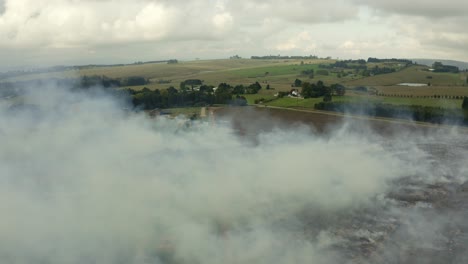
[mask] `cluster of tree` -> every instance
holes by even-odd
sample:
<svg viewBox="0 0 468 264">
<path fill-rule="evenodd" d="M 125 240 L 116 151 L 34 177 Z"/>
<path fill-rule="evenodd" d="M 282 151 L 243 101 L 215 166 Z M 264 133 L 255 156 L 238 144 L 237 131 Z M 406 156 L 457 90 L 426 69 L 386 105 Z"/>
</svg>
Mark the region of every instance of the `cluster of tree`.
<svg viewBox="0 0 468 264">
<path fill-rule="evenodd" d="M 324 69 L 320 69 L 316 71 L 317 75 L 329 76 L 327 75 L 329 75 L 329 71 L 328 71 Z"/>
<path fill-rule="evenodd" d="M 462 109 L 466 111 L 468 111 L 468 97 L 464 97 L 463 100 L 462 105 Z"/>
<path fill-rule="evenodd" d="M 143 77 L 139 76 L 132 76 L 121 80 L 122 84 L 121 86 L 136 86 L 145 85 L 149 83 L 149 80 Z"/>
<path fill-rule="evenodd" d="M 326 101 L 330 101 L 331 100 L 331 96 L 334 95 L 343 96 L 345 93 L 345 87 L 339 84 L 334 84 L 330 86 L 325 86 L 323 82 L 322 81 L 318 81 L 318 82 L 314 84 L 315 83 L 303 82 L 302 84 L 302 88 L 301 93 L 304 98 L 316 98 L 324 96 L 324 100 Z"/>
<path fill-rule="evenodd" d="M 369 75 L 376 75 L 383 74 L 392 73 L 396 71 L 395 68 L 385 67 L 381 67 L 375 66 L 375 67 L 369 70 L 368 69 Z"/>
<path fill-rule="evenodd" d="M 392 59 L 381 59 L 369 57 L 367 61 L 369 63 L 399 63 L 408 65 L 414 63 L 410 60 L 404 59 L 390 58 Z"/>
<path fill-rule="evenodd" d="M 314 78 L 314 70 L 312 69 L 306 69 L 301 71 L 301 75 L 307 76 L 311 79 Z"/>
<path fill-rule="evenodd" d="M 221 83 L 215 88 L 214 86 L 202 85 L 197 90 L 191 89 L 179 89 L 179 90 L 172 86 L 166 89 L 160 90 L 159 89 L 151 90 L 147 88 L 140 90 L 126 89 L 125 91 L 131 95 L 133 104 L 136 107 L 144 109 L 167 108 L 176 107 L 199 106 L 218 104 L 227 104 L 241 106 L 247 105 L 247 101 L 243 94 L 256 93 L 261 89 L 261 85 L 257 82 L 248 86 L 238 85 L 234 87 L 226 83 Z M 190 81 L 187 83 L 196 83 Z"/>
<path fill-rule="evenodd" d="M 203 85 L 203 81 L 198 79 L 189 79 L 180 83 L 180 89 L 183 90 L 190 88 L 198 87 L 199 86 Z"/>
<path fill-rule="evenodd" d="M 251 59 L 260 59 L 264 60 L 273 59 L 318 59 L 318 57 L 314 55 L 304 56 L 289 56 L 273 55 L 270 55 L 266 56 L 251 56 Z"/>
<path fill-rule="evenodd" d="M 196 92 L 192 91 L 186 92 L 180 92 L 172 86 L 168 88 L 163 90 L 155 89 L 157 90 L 151 90 L 147 88 L 137 91 L 130 89 L 125 90 L 132 96 L 132 102 L 135 107 L 148 110 L 151 109 L 160 108 L 181 107 L 188 106 L 209 105 L 215 103 L 215 97 L 213 93 Z"/>
<path fill-rule="evenodd" d="M 96 86 L 100 86 L 108 88 L 109 87 L 120 87 L 121 85 L 121 81 L 116 79 L 109 78 L 105 76 L 100 76 L 94 75 L 92 76 L 82 76 L 79 80 L 79 86 L 82 88 L 87 88 Z"/>
<path fill-rule="evenodd" d="M 355 73 L 364 76 L 370 76 L 374 75 L 392 73 L 396 71 L 396 69 L 391 67 L 382 67 L 376 66 L 369 69 L 364 60 L 356 60 L 351 64 L 347 61 L 338 61 L 333 64 L 321 64 L 318 66 L 322 69 L 334 69 L 337 73 L 339 77 L 346 75 L 342 69 L 349 69 L 354 70 Z M 341 71 L 336 71 L 337 69 L 341 69 Z M 319 74 L 318 70 L 316 74 Z"/>
<path fill-rule="evenodd" d="M 296 79 L 293 84 L 292 87 L 301 87 L 302 85 L 302 81 L 300 79 Z"/>
<path fill-rule="evenodd" d="M 214 92 L 212 86 L 207 86 L 203 85 L 199 91 L 181 91 L 171 86 L 169 88 L 161 90 L 158 89 L 152 90 L 145 88 L 139 91 L 131 89 L 125 90 L 132 96 L 132 102 L 135 107 L 148 110 L 158 108 L 186 107 L 191 106 L 203 106 L 217 104 L 225 104 L 246 105 L 247 101 L 243 97 L 238 96 L 233 99 L 232 94 L 227 86 L 221 84 Z"/>
<path fill-rule="evenodd" d="M 444 72 L 455 73 L 459 73 L 460 71 L 458 67 L 449 65 L 444 65 L 440 62 L 434 62 L 434 63 L 432 66 L 434 72 Z"/>
<path fill-rule="evenodd" d="M 197 79 L 187 79 L 189 80 L 185 80 L 184 83 L 185 85 L 196 86 L 201 85 L 203 84 L 203 80 Z"/>
<path fill-rule="evenodd" d="M 362 114 L 370 116 L 382 117 L 399 118 L 425 122 L 438 123 L 447 123 L 468 124 L 468 116 L 467 111 L 463 111 L 460 109 L 447 109 L 435 107 L 431 107 L 414 105 L 408 106 L 377 103 L 364 103 L 342 102 L 322 102 L 315 104 L 314 108 L 318 110 L 323 110 L 357 114 Z"/>
<path fill-rule="evenodd" d="M 241 85 L 237 85 L 233 87 L 229 86 L 231 90 L 230 90 L 232 94 L 236 95 L 247 94 L 257 94 L 262 88 L 261 84 L 258 81 L 247 86 Z M 267 89 L 269 89 L 269 85 L 267 85 Z"/>
<path fill-rule="evenodd" d="M 176 59 L 171 59 L 167 61 L 167 64 L 177 64 L 178 62 L 178 60 Z"/>
</svg>

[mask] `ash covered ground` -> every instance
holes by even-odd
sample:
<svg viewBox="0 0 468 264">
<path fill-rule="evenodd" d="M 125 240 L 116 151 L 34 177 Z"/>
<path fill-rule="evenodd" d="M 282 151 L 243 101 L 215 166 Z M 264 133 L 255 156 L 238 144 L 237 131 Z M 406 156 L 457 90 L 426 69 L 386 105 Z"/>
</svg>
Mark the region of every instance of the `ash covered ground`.
<svg viewBox="0 0 468 264">
<path fill-rule="evenodd" d="M 36 263 L 133 263 L 401 263 L 467 263 L 468 225 L 465 221 L 468 211 L 468 168 L 466 164 L 468 141 L 464 129 L 423 127 L 413 124 L 398 125 L 387 123 L 332 117 L 306 117 L 279 118 L 279 113 L 257 113 L 252 111 L 218 114 L 214 121 L 188 123 L 185 118 L 151 118 L 142 113 L 129 112 L 125 102 L 99 92 L 72 92 L 59 87 L 42 87 L 28 92 L 20 104 L 13 107 L 10 101 L 0 101 L 0 211 L 0 262 L 17 264 Z"/>
</svg>

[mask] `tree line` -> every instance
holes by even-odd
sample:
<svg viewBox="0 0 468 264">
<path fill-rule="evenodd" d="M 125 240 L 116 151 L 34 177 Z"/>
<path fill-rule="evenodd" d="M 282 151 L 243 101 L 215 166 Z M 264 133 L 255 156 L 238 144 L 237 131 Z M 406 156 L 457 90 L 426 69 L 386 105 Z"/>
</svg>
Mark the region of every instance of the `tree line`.
<svg viewBox="0 0 468 264">
<path fill-rule="evenodd" d="M 313 55 L 305 56 L 289 56 L 273 55 L 270 55 L 266 56 L 251 56 L 251 59 L 259 59 L 263 60 L 276 59 L 318 59 L 318 56 Z"/>
<path fill-rule="evenodd" d="M 332 95 L 343 96 L 345 93 L 345 87 L 342 85 L 338 84 L 334 84 L 330 86 L 326 86 L 323 82 L 324 81 L 318 81 L 317 83 L 303 82 L 299 81 L 301 80 L 296 80 L 295 85 L 301 84 L 301 95 L 305 98 L 313 98 L 324 97 L 324 101 L 331 101 L 331 97 Z"/>
<path fill-rule="evenodd" d="M 455 73 L 459 73 L 460 71 L 458 67 L 449 65 L 445 65 L 441 62 L 434 62 L 434 63 L 432 66 L 434 72 L 440 72 Z"/>
<path fill-rule="evenodd" d="M 226 104 L 239 106 L 243 106 L 247 105 L 247 101 L 243 94 L 255 94 L 263 88 L 260 83 L 256 82 L 246 86 L 242 85 L 233 86 L 227 83 L 221 83 L 216 87 L 211 85 L 191 86 L 191 84 L 200 84 L 201 82 L 190 80 L 181 83 L 180 90 L 172 86 L 166 89 L 159 89 L 151 90 L 145 87 L 141 90 L 136 90 L 128 88 L 124 90 L 131 95 L 133 105 L 138 108 L 147 109 L 181 107 L 194 106 L 204 106 L 216 104 Z"/>
</svg>

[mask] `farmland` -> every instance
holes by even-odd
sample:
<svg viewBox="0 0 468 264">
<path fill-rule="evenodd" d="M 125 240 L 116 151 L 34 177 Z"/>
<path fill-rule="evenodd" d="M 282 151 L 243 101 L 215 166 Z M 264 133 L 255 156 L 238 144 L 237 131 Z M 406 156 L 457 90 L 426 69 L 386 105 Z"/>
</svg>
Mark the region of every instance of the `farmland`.
<svg viewBox="0 0 468 264">
<path fill-rule="evenodd" d="M 363 101 L 399 105 L 416 105 L 454 109 L 461 106 L 461 98 L 468 95 L 467 73 L 442 73 L 429 71 L 429 67 L 420 65 L 412 65 L 405 67 L 398 63 L 369 62 L 365 64 L 368 69 L 388 68 L 394 71 L 390 73 L 374 75 L 366 75 L 358 69 L 362 64 L 349 62 L 350 67 L 358 67 L 354 69 L 338 69 L 331 67 L 338 64 L 336 60 L 326 59 L 271 59 L 267 60 L 239 59 L 222 59 L 220 60 L 201 60 L 182 62 L 172 64 L 160 63 L 151 63 L 117 66 L 96 67 L 98 66 L 81 67 L 76 70 L 25 74 L 9 78 L 4 78 L 0 82 L 30 81 L 28 80 L 76 78 L 82 76 L 104 76 L 117 79 L 122 79 L 134 76 L 140 76 L 148 80 L 148 84 L 128 87 L 136 91 L 146 88 L 164 90 L 172 86 L 179 90 L 179 84 L 188 79 L 200 79 L 206 85 L 216 86 L 221 83 L 227 83 L 231 85 L 248 85 L 257 82 L 264 87 L 256 94 L 244 95 L 249 104 L 259 103 L 270 106 L 297 108 L 313 108 L 316 103 L 321 102 L 323 98 L 279 98 L 275 96 L 279 92 L 288 92 L 296 79 L 306 82 L 315 83 L 320 80 L 327 86 L 337 83 L 346 86 L 346 97 L 334 96 L 333 102 L 359 102 Z M 401 86 L 400 83 L 421 83 L 427 86 L 417 87 Z M 366 87 L 357 91 L 355 87 Z M 272 89 L 266 90 L 267 85 Z"/>
</svg>

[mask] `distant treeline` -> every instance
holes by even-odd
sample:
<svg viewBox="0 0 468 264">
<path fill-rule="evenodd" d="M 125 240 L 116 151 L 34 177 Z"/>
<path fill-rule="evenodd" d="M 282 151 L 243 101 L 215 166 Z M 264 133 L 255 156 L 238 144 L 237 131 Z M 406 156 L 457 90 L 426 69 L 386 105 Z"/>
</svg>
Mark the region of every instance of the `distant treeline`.
<svg viewBox="0 0 468 264">
<path fill-rule="evenodd" d="M 314 55 L 304 56 L 287 56 L 273 55 L 270 55 L 266 56 L 251 56 L 251 59 L 259 59 L 263 60 L 276 59 L 318 59 L 318 57 Z"/>
<path fill-rule="evenodd" d="M 414 63 L 410 60 L 404 59 L 390 58 L 392 59 L 381 59 L 369 57 L 367 61 L 369 63 L 383 63 L 388 62 L 395 63 L 408 64 L 412 64 Z"/>
<path fill-rule="evenodd" d="M 460 71 L 458 67 L 457 66 L 445 65 L 440 62 L 435 62 L 432 67 L 434 72 L 442 72 L 455 73 L 459 73 Z"/>
<path fill-rule="evenodd" d="M 399 118 L 412 120 L 416 121 L 436 123 L 447 123 L 468 125 L 468 110 L 467 108 L 453 109 L 447 109 L 443 108 L 413 105 L 409 106 L 378 103 L 362 102 L 364 103 L 348 102 L 322 102 L 315 104 L 314 109 L 321 110 L 340 112 L 344 113 L 359 114 L 378 117 Z M 468 103 L 468 99 L 465 99 L 467 102 L 465 103 L 468 108 Z"/>
</svg>

